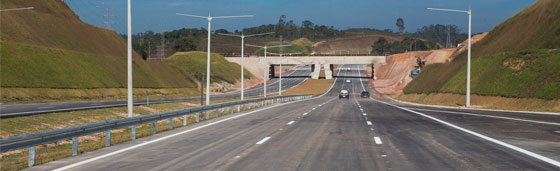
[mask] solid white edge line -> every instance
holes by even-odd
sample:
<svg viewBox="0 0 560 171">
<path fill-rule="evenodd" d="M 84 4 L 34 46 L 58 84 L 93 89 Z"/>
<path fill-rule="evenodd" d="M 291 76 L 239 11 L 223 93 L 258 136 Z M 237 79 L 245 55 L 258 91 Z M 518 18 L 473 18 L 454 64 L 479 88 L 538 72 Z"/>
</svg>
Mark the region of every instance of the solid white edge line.
<svg viewBox="0 0 560 171">
<path fill-rule="evenodd" d="M 266 137 L 264 138 L 255 144 L 259 145 L 262 144 L 271 138 L 272 137 Z"/>
<path fill-rule="evenodd" d="M 382 142 L 380 138 L 378 137 L 374 137 L 374 139 L 377 145 L 378 143 L 378 145 L 381 144 L 382 144 Z"/>
<path fill-rule="evenodd" d="M 438 105 L 433 105 L 421 104 L 403 101 L 398 100 L 390 98 L 393 101 L 401 103 L 406 104 L 417 106 L 432 107 L 450 109 L 468 110 L 479 111 L 488 111 L 505 112 L 518 113 L 525 114 L 529 114 L 548 115 L 555 115 L 560 116 L 560 113 L 550 112 L 544 112 L 524 111 L 519 111 L 509 110 L 489 109 L 484 109 L 470 108 L 458 107 L 454 107 Z"/>
<path fill-rule="evenodd" d="M 371 121 L 370 121 L 366 121 L 367 125 L 370 125 L 371 127 L 372 123 Z"/>
<path fill-rule="evenodd" d="M 371 98 L 372 99 L 378 102 L 403 110 L 420 115 L 448 126 L 459 130 L 475 136 L 494 143 L 511 149 L 527 155 L 553 165 L 560 168 L 560 162 L 554 160 L 549 158 L 532 152 L 518 147 L 504 142 L 484 135 L 478 133 L 458 126 L 422 113 L 405 108 L 388 103 Z"/>
<path fill-rule="evenodd" d="M 311 99 L 307 99 L 303 100 L 295 101 L 287 103 L 283 103 L 276 105 L 264 108 L 246 113 L 239 114 L 239 115 L 209 123 L 205 125 L 203 125 L 193 128 L 180 132 L 163 137 L 159 138 L 149 141 L 145 141 L 142 143 L 118 150 L 99 156 L 85 160 L 72 164 L 56 169 L 53 170 L 56 171 L 61 171 L 69 169 L 85 164 L 98 160 L 115 155 L 121 153 L 154 143 L 167 139 L 187 133 L 207 127 L 220 123 L 241 117 L 272 108 L 278 107 L 297 102 L 300 102 L 309 100 Z"/>
<path fill-rule="evenodd" d="M 290 125 L 294 123 L 296 121 L 291 121 L 286 124 L 289 125 Z"/>
<path fill-rule="evenodd" d="M 514 118 L 498 116 L 488 115 L 479 114 L 462 112 L 446 111 L 435 110 L 425 109 L 411 108 L 407 108 L 409 109 L 419 111 L 437 112 L 440 113 L 447 113 L 463 115 L 477 116 L 482 117 L 486 117 L 500 119 L 513 120 L 518 121 L 535 123 L 551 125 L 560 126 L 560 123 L 547 122 L 541 121 L 530 120 Z"/>
</svg>

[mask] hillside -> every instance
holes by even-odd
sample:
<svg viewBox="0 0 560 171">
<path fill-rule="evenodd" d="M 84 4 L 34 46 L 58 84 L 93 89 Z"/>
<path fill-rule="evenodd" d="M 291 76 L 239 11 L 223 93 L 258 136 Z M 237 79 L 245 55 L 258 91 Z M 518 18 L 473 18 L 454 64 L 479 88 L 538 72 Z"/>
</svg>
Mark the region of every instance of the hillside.
<svg viewBox="0 0 560 171">
<path fill-rule="evenodd" d="M 284 41 L 284 45 L 290 44 L 291 46 L 284 47 L 283 49 L 283 53 L 296 53 L 311 54 L 312 52 L 312 48 L 313 42 L 309 40 L 306 38 L 299 38 L 301 39 L 297 39 L 290 42 Z M 256 55 L 263 55 L 264 51 L 264 48 L 260 48 L 251 54 Z M 280 53 L 280 48 L 270 48 L 266 51 L 268 52 L 275 53 Z M 266 43 L 269 46 L 276 46 L 282 44 L 278 41 L 274 41 Z"/>
<path fill-rule="evenodd" d="M 560 80 L 560 75 L 557 70 L 560 60 L 560 54 L 555 50 L 545 50 L 547 49 L 560 49 L 560 1 L 554 0 L 539 0 L 494 28 L 479 42 L 472 46 L 472 75 L 471 90 L 472 94 L 511 97 L 554 99 L 560 98 L 558 88 Z M 465 50 L 450 63 L 430 65 L 415 79 L 405 87 L 404 93 L 429 93 L 433 92 L 464 93 L 466 80 L 466 60 L 467 54 Z"/>
<path fill-rule="evenodd" d="M 119 88 L 126 87 L 126 41 L 115 32 L 83 23 L 63 1 L 36 1 L 2 0 L 1 4 L 2 8 L 10 8 L 34 6 L 34 10 L 1 13 L 1 56 L 0 60 L 1 66 L 1 87 L 6 88 L 70 88 L 74 89 L 93 88 Z M 197 87 L 192 76 L 183 74 L 180 69 L 167 63 L 157 62 L 145 62 L 134 52 L 134 87 L 156 88 Z M 177 79 L 177 75 L 183 75 L 183 79 Z"/>
<path fill-rule="evenodd" d="M 192 52 L 178 52 L 174 54 L 165 60 L 165 62 L 176 66 L 183 71 L 185 75 L 192 77 L 199 78 L 202 73 L 206 73 L 206 66 L 207 52 L 194 51 Z M 235 84 L 236 82 L 240 80 L 241 66 L 237 64 L 228 62 L 223 56 L 216 54 L 211 54 L 211 81 L 214 82 L 225 81 L 231 84 Z M 249 71 L 245 70 L 244 74 L 246 79 L 251 79 L 253 76 Z"/>
<path fill-rule="evenodd" d="M 384 37 L 386 39 L 391 43 L 395 41 L 401 41 L 403 38 L 399 36 L 384 35 L 378 34 L 374 34 L 370 35 L 362 35 L 350 37 L 334 39 L 335 40 L 329 40 L 316 44 L 313 48 L 313 52 L 319 54 L 330 54 L 335 53 L 340 54 L 338 53 L 346 54 L 344 53 L 357 54 L 368 54 L 372 51 L 372 46 L 380 37 Z"/>
</svg>

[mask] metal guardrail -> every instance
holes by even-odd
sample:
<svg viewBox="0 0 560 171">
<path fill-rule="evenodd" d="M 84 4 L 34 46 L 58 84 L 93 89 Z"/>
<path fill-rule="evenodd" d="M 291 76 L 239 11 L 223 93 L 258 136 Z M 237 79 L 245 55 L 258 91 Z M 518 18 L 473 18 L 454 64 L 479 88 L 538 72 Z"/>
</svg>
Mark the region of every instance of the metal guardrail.
<svg viewBox="0 0 560 171">
<path fill-rule="evenodd" d="M 212 110 L 216 110 L 216 117 L 219 117 L 219 109 L 223 109 L 223 114 L 235 112 L 235 107 L 237 107 L 237 112 L 250 109 L 278 103 L 312 98 L 312 95 L 306 94 L 304 95 L 294 95 L 278 96 L 255 99 L 222 103 L 204 106 L 183 109 L 171 111 L 131 117 L 94 123 L 44 132 L 6 138 L 7 139 L 0 139 L 0 152 L 2 152 L 29 147 L 29 160 L 28 162 L 30 167 L 34 165 L 35 153 L 35 146 L 61 140 L 72 139 L 72 147 L 73 155 L 77 155 L 77 137 L 100 132 L 106 132 L 106 146 L 110 146 L 110 130 L 129 126 L 133 126 L 131 139 L 134 140 L 136 136 L 135 125 L 137 125 L 152 122 L 152 132 L 155 133 L 156 121 L 167 119 L 171 120 L 175 117 L 183 116 L 183 126 L 186 126 L 188 114 L 196 113 L 196 122 L 199 122 L 199 113 L 206 112 L 206 119 L 209 119 L 209 114 Z M 173 122 L 170 122 L 170 128 L 173 128 Z M 230 107 L 230 112 L 226 109 Z"/>
</svg>

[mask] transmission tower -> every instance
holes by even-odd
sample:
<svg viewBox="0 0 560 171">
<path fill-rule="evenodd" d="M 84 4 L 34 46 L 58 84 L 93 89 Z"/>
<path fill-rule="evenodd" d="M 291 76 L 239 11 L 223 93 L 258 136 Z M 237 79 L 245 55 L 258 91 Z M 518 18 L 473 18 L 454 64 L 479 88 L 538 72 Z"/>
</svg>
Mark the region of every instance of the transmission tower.
<svg viewBox="0 0 560 171">
<path fill-rule="evenodd" d="M 451 48 L 452 46 L 451 40 L 450 29 L 450 24 L 448 24 L 447 38 L 446 47 L 447 48 Z"/>
<path fill-rule="evenodd" d="M 113 28 L 113 24 L 115 24 L 115 21 L 114 23 L 113 18 L 116 16 L 112 14 L 112 10 L 108 8 L 106 10 L 106 14 L 104 15 L 105 21 L 104 23 L 108 26 L 105 27 L 109 30 L 114 30 Z"/>
<path fill-rule="evenodd" d="M 157 46 L 158 50 L 157 49 L 158 53 L 158 58 L 159 60 L 163 60 L 165 57 L 165 45 L 166 43 L 165 38 L 164 34 L 165 36 L 165 30 L 163 30 L 161 36 L 162 36 L 161 39 L 161 45 Z"/>
</svg>

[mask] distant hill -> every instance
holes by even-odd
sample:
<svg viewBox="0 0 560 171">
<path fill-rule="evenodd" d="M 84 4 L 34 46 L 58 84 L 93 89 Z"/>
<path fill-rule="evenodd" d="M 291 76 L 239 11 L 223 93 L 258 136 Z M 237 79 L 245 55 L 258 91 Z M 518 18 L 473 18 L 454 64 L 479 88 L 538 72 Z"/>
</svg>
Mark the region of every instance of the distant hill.
<svg viewBox="0 0 560 171">
<path fill-rule="evenodd" d="M 56 0 L 2 0 L 0 3 L 3 9 L 33 6 L 35 10 L 4 12 L 0 15 L 1 19 L 0 40 L 0 85 L 4 88 L 62 88 L 66 89 L 103 88 L 121 88 L 126 87 L 127 79 L 127 65 L 126 40 L 113 31 L 93 26 L 82 21 L 63 1 Z M 156 62 L 143 60 L 134 52 L 133 59 L 134 86 L 148 88 L 192 88 L 197 87 L 196 78 L 187 68 L 177 66 L 172 62 Z M 225 63 L 230 67 L 237 66 L 236 64 Z M 236 80 L 226 79 L 228 82 Z"/>
<path fill-rule="evenodd" d="M 560 48 L 560 0 L 539 0 L 494 28 L 482 40 L 472 46 L 472 76 L 471 89 L 472 93 L 482 95 L 552 99 L 560 99 L 560 75 L 558 71 L 560 64 L 560 54 L 556 49 Z M 444 64 L 436 64 L 427 66 L 421 74 L 405 87 L 404 93 L 428 93 L 433 92 L 464 93 L 466 81 L 466 61 L 467 54 L 465 50 L 451 62 Z"/>
</svg>

